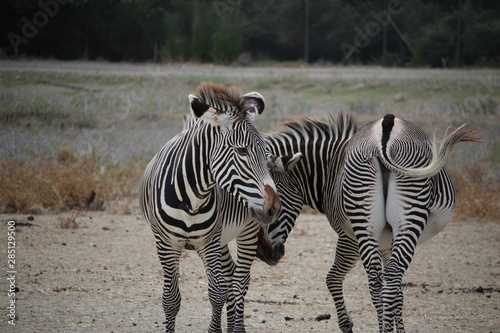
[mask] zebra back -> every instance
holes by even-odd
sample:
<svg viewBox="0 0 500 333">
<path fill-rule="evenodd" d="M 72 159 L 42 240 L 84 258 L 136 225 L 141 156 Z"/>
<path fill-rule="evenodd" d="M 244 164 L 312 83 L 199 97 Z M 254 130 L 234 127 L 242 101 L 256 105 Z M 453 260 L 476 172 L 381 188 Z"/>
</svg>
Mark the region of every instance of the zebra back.
<svg viewBox="0 0 500 333">
<path fill-rule="evenodd" d="M 477 137 L 477 129 L 463 130 L 466 124 L 458 127 L 450 133 L 445 134 L 443 138 L 430 140 L 426 133 L 421 130 L 418 126 L 408 121 L 398 118 L 391 114 L 387 114 L 384 118 L 368 124 L 360 129 L 349 145 L 349 153 L 363 154 L 367 158 L 375 156 L 379 158 L 384 167 L 391 171 L 410 177 L 427 178 L 431 177 L 438 173 L 444 165 L 455 144 L 459 142 L 482 142 L 481 138 Z"/>
</svg>

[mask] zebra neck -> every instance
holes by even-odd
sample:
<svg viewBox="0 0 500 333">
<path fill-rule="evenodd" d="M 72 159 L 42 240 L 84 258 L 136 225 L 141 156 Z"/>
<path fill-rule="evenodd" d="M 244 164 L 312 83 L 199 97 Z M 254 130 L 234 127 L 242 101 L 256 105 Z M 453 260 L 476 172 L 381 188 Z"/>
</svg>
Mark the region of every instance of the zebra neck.
<svg viewBox="0 0 500 333">
<path fill-rule="evenodd" d="M 212 177 L 210 171 L 207 171 L 206 178 L 202 180 L 194 176 L 194 172 L 198 171 L 200 173 L 200 169 L 194 170 L 189 170 L 192 166 L 192 164 L 188 164 L 184 170 L 180 170 L 180 174 L 176 177 L 178 181 L 175 188 L 183 189 L 185 190 L 177 192 L 180 194 L 180 203 L 178 208 L 182 209 L 191 214 L 199 213 L 200 209 L 204 208 L 214 200 L 210 200 L 216 183 Z M 205 166 L 208 170 L 208 165 Z"/>
<path fill-rule="evenodd" d="M 209 210 L 209 204 L 214 202 L 211 199 L 213 190 L 216 185 L 215 179 L 210 168 L 211 144 L 217 143 L 217 138 L 218 132 L 206 124 L 199 123 L 188 130 L 183 137 L 181 136 L 177 147 L 172 151 L 171 162 L 167 171 L 166 180 L 170 185 L 165 188 L 170 188 L 168 195 L 169 205 L 170 207 L 182 210 L 189 214 L 199 213 L 200 210 Z"/>
</svg>

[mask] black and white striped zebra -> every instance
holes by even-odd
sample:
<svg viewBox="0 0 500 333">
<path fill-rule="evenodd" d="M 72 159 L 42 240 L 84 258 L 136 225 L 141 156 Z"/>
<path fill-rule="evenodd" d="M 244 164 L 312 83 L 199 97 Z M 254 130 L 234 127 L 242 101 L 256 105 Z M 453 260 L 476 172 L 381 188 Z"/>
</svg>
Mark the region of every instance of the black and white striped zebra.
<svg viewBox="0 0 500 333">
<path fill-rule="evenodd" d="M 262 231 L 260 222 L 255 220 L 243 203 L 237 201 L 229 192 L 217 187 L 218 220 L 222 225 L 221 239 L 223 266 L 223 272 L 229 287 L 227 302 L 227 332 L 245 332 L 244 317 L 244 297 L 246 294 L 250 280 L 250 270 L 257 253 L 257 248 L 271 251 L 273 247 L 268 243 L 262 242 L 258 244 L 259 240 L 259 235 Z M 275 156 L 268 149 L 266 152 L 269 169 L 276 172 L 285 172 L 294 168 L 297 163 L 301 158 L 301 154 L 297 153 L 292 156 L 285 155 Z M 229 251 L 228 243 L 234 239 L 236 240 L 237 250 L 235 263 Z M 185 130 L 196 123 L 196 119 L 192 117 L 184 116 L 184 128 Z"/>
<path fill-rule="evenodd" d="M 204 263 L 207 272 L 209 298 L 212 306 L 212 317 L 208 332 L 221 332 L 221 312 L 227 296 L 227 282 L 223 273 L 221 243 L 223 216 L 227 211 L 220 204 L 220 193 L 228 194 L 244 207 L 244 212 L 257 221 L 269 223 L 275 219 L 280 210 L 279 198 L 268 168 L 269 155 L 263 139 L 254 126 L 254 117 L 264 111 L 264 100 L 259 93 L 240 94 L 236 88 L 206 83 L 199 86 L 197 93 L 189 96 L 192 112 L 196 118 L 201 118 L 172 139 L 156 154 L 147 167 L 141 181 L 140 192 L 140 205 L 143 215 L 151 227 L 155 237 L 157 250 L 164 274 L 163 304 L 166 320 L 166 332 L 175 332 L 175 319 L 180 307 L 181 297 L 178 284 L 179 257 L 183 248 L 195 249 Z M 234 229 L 246 227 L 233 225 Z M 242 219 L 231 221 L 237 224 Z M 233 217 L 223 217 L 227 220 Z"/>
<path fill-rule="evenodd" d="M 284 244 L 295 223 L 296 219 L 306 204 L 321 213 L 326 213 L 325 206 L 328 202 L 325 198 L 328 194 L 329 184 L 334 183 L 342 162 L 346 144 L 356 131 L 357 127 L 352 116 L 340 113 L 322 120 L 305 117 L 300 120 L 283 123 L 284 129 L 265 137 L 267 143 L 272 154 L 291 156 L 295 154 L 301 154 L 302 158 L 298 164 L 286 172 L 272 172 L 278 191 L 281 195 L 282 210 L 276 221 L 263 228 L 259 238 L 258 257 L 270 265 L 276 265 L 285 253 Z"/>
<path fill-rule="evenodd" d="M 428 240 L 440 231 L 451 219 L 455 202 L 455 191 L 449 175 L 443 165 L 454 144 L 461 141 L 478 141 L 471 131 L 462 131 L 462 125 L 439 142 L 432 142 L 417 126 L 388 114 L 383 119 L 369 124 L 357 131 L 351 118 L 340 115 L 340 120 L 318 126 L 318 121 L 308 120 L 288 124 L 287 130 L 265 138 L 274 153 L 287 154 L 302 153 L 302 161 L 289 173 L 272 174 L 281 197 L 282 210 L 276 222 L 264 227 L 260 238 L 272 245 L 257 249 L 259 257 L 269 264 L 276 264 L 284 253 L 284 243 L 304 203 L 325 214 L 339 236 L 334 263 L 327 276 L 327 285 L 335 303 L 340 329 L 344 332 L 352 332 L 352 323 L 345 306 L 342 288 L 344 278 L 361 256 L 368 274 L 373 302 L 377 310 L 381 332 L 393 332 L 394 322 L 399 332 L 403 332 L 401 279 L 411 260 L 416 244 Z M 340 136 L 328 136 L 326 132 L 318 129 L 331 127 L 329 131 L 345 134 Z"/>
<path fill-rule="evenodd" d="M 377 311 L 380 332 L 391 333 L 395 330 L 399 333 L 405 332 L 402 313 L 403 303 L 402 278 L 413 258 L 416 246 L 430 239 L 442 230 L 452 218 L 456 197 L 454 185 L 444 164 L 454 145 L 459 142 L 475 142 L 482 141 L 475 136 L 475 130 L 463 131 L 465 124 L 446 135 L 439 141 L 430 139 L 418 126 L 389 114 L 383 118 L 368 124 L 359 130 L 347 145 L 341 172 L 334 185 L 328 192 L 334 194 L 333 206 L 326 211 L 330 222 L 339 235 L 335 262 L 327 277 L 327 283 L 336 303 L 340 326 L 343 332 L 352 332 L 352 323 L 345 309 L 342 293 L 342 281 L 360 256 L 368 276 L 372 301 Z"/>
<path fill-rule="evenodd" d="M 272 175 L 278 188 L 282 205 L 282 210 L 278 221 L 270 225 L 276 227 L 266 231 L 270 232 L 271 239 L 275 244 L 270 244 L 269 239 L 261 228 L 254 223 L 242 205 L 229 195 L 224 195 L 221 203 L 228 211 L 224 216 L 238 219 L 244 219 L 247 227 L 237 236 L 238 253 L 236 265 L 232 260 L 227 245 L 223 246 L 223 267 L 233 279 L 233 292 L 229 294 L 227 303 L 228 323 L 233 322 L 229 317 L 236 317 L 234 331 L 245 332 L 242 326 L 243 310 L 243 298 L 248 287 L 249 271 L 253 258 L 256 254 L 269 264 L 276 264 L 284 253 L 284 242 L 302 208 L 306 204 L 323 212 L 322 193 L 330 172 L 329 168 L 337 165 L 336 159 L 346 142 L 352 135 L 356 128 L 352 118 L 344 115 L 340 115 L 323 121 L 319 121 L 304 117 L 300 120 L 286 123 L 284 130 L 265 137 L 270 153 L 275 156 L 281 156 L 272 168 Z M 231 229 L 224 226 L 223 234 Z M 328 162 L 328 168 L 323 165 L 324 161 Z M 235 222 L 228 219 L 227 224 Z"/>
</svg>

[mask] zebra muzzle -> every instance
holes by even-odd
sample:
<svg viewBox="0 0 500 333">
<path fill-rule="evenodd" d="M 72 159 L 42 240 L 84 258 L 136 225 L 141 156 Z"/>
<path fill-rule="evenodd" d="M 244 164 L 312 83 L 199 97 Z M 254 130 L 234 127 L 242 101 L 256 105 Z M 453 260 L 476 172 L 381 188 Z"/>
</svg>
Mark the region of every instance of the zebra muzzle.
<svg viewBox="0 0 500 333">
<path fill-rule="evenodd" d="M 264 202 L 262 206 L 252 205 L 249 207 L 252 217 L 265 224 L 269 224 L 275 220 L 279 214 L 281 210 L 281 205 L 280 201 L 279 196 L 275 190 L 269 185 L 265 185 L 264 188 L 266 196 Z"/>
<path fill-rule="evenodd" d="M 257 250 L 257 257 L 268 265 L 273 266 L 278 264 L 280 259 L 284 256 L 285 252 L 285 246 L 283 242 L 279 242 L 273 245 L 270 241 L 268 236 L 266 232 L 261 228 L 258 235 Z"/>
<path fill-rule="evenodd" d="M 269 224 L 273 222 L 276 219 L 278 210 L 273 206 L 272 206 L 267 209 L 266 209 L 262 207 L 258 207 L 252 206 L 254 207 L 250 207 L 250 212 L 253 218 L 265 224 Z"/>
</svg>

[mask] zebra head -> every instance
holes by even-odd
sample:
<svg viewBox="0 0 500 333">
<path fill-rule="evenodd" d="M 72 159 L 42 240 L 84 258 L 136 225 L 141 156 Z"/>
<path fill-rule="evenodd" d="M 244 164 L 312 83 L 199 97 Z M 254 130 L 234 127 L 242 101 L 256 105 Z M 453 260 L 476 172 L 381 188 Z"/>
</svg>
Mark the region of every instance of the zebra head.
<svg viewBox="0 0 500 333">
<path fill-rule="evenodd" d="M 243 95 L 235 88 L 211 83 L 204 83 L 199 86 L 197 93 L 189 95 L 193 115 L 209 122 L 213 130 L 210 144 L 207 148 L 209 157 L 209 167 L 216 184 L 236 197 L 238 201 L 247 205 L 252 216 L 263 223 L 271 223 L 277 216 L 281 209 L 280 199 L 269 170 L 269 153 L 264 140 L 255 127 L 254 122 L 256 116 L 264 111 L 265 103 L 261 94 L 254 92 Z"/>
</svg>

